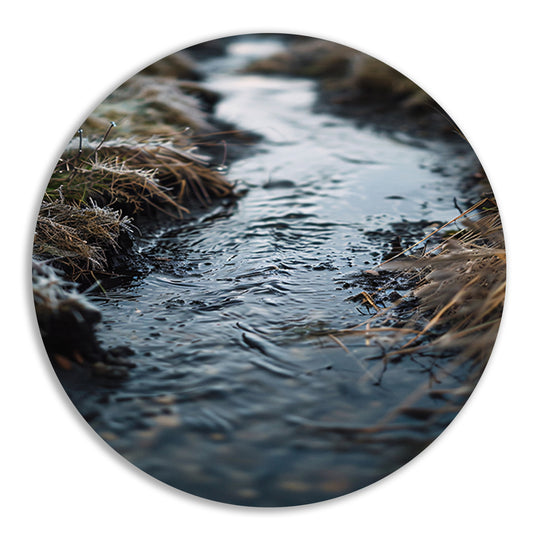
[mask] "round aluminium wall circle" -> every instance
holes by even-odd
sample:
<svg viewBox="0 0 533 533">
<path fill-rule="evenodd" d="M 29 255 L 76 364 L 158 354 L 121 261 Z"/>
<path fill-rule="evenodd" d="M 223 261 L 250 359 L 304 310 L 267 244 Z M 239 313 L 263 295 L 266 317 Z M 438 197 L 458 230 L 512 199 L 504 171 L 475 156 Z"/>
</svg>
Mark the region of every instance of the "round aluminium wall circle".
<svg viewBox="0 0 533 533">
<path fill-rule="evenodd" d="M 173 54 L 147 67 L 117 88 L 81 124 L 54 169 L 39 211 L 33 249 L 33 289 L 41 336 L 58 378 L 81 415 L 109 445 L 143 471 L 180 490 L 217 501 L 250 506 L 293 506 L 330 499 L 362 488 L 398 469 L 431 443 L 454 418 L 478 382 L 497 336 L 505 292 L 505 247 L 497 205 L 481 164 L 453 121 L 424 90 L 398 72 L 370 56 L 332 42 L 296 35 L 250 34 L 209 41 Z"/>
</svg>

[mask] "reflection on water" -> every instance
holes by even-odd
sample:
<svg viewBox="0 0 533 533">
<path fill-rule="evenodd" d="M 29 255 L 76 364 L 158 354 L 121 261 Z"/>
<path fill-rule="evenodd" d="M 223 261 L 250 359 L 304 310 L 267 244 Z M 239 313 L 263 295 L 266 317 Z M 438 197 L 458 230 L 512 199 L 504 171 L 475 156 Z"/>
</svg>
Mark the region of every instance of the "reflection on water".
<svg viewBox="0 0 533 533">
<path fill-rule="evenodd" d="M 459 176 L 472 166 L 473 154 L 459 156 L 440 143 L 415 144 L 355 128 L 350 121 L 311 112 L 316 90 L 312 81 L 236 74 L 245 61 L 259 54 L 268 54 L 282 45 L 274 40 L 233 43 L 227 56 L 207 62 L 208 85 L 225 96 L 216 111 L 220 118 L 264 135 L 254 154 L 231 165 L 228 178 L 245 183 L 249 192 L 235 204 L 221 205 L 194 220 L 168 226 L 143 236 L 140 245 L 151 270 L 148 275 L 96 297 L 105 317 L 99 336 L 108 345 L 127 344 L 135 350 L 135 367 L 126 381 L 113 388 L 85 382 L 67 384 L 68 393 L 92 425 L 112 446 L 140 468 L 175 487 L 214 499 L 249 505 L 292 505 L 330 498 L 360 488 L 386 475 L 424 448 L 454 416 L 454 412 L 434 415 L 443 398 L 423 394 L 415 408 L 392 422 L 396 430 L 376 435 L 366 431 L 418 388 L 426 386 L 440 362 L 411 359 L 384 368 L 382 361 L 371 358 L 381 352 L 357 337 L 343 339 L 345 347 L 318 333 L 360 322 L 361 316 L 350 296 L 361 291 L 357 286 L 344 287 L 347 278 L 378 263 L 388 247 L 392 225 L 402 223 L 409 239 L 410 221 L 420 237 L 429 224 L 453 218 Z"/>
</svg>

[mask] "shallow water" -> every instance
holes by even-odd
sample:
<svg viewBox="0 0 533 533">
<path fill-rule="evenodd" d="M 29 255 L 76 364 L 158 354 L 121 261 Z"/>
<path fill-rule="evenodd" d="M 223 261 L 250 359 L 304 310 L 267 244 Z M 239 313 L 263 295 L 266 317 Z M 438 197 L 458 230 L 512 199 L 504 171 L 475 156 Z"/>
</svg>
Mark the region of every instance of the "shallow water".
<svg viewBox="0 0 533 533">
<path fill-rule="evenodd" d="M 118 451 L 143 470 L 180 489 L 217 500 L 248 505 L 294 505 L 326 499 L 358 489 L 388 474 L 424 448 L 455 415 L 454 411 L 431 416 L 443 403 L 442 396 L 423 393 L 416 398 L 416 408 L 391 421 L 393 430 L 373 435 L 360 430 L 382 420 L 414 391 L 428 388 L 441 361 L 411 358 L 386 366 L 371 357 L 381 352 L 358 337 L 343 337 L 344 348 L 322 333 L 362 322 L 361 306 L 348 299 L 362 290 L 352 283 L 357 274 L 378 264 L 399 231 L 405 246 L 456 214 L 454 196 L 461 202 L 460 179 L 474 168 L 475 155 L 440 143 L 387 136 L 353 126 L 353 122 L 312 110 L 317 96 L 314 81 L 240 74 L 236 71 L 254 57 L 268 54 L 282 45 L 275 40 L 233 42 L 226 56 L 204 62 L 210 87 L 224 94 L 216 116 L 264 136 L 249 156 L 232 164 L 227 178 L 245 185 L 249 192 L 235 203 L 224 203 L 183 223 L 172 222 L 144 234 L 138 243 L 151 271 L 94 297 L 105 316 L 98 336 L 107 345 L 128 344 L 135 352 L 129 378 L 119 384 L 76 382 L 65 383 L 69 395 L 94 428 Z M 439 387 L 455 384 L 460 375 L 445 376 Z"/>
</svg>

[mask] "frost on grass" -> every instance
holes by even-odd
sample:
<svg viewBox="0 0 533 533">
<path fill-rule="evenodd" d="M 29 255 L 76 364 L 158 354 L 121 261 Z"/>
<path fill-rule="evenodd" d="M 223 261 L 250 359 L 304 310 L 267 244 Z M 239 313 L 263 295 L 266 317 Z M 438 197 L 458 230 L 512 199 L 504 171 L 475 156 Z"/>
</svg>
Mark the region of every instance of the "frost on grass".
<svg viewBox="0 0 533 533">
<path fill-rule="evenodd" d="M 49 355 L 55 362 L 64 367 L 70 367 L 72 358 L 80 364 L 86 360 L 98 360 L 101 356 L 101 350 L 94 333 L 94 326 L 100 319 L 100 313 L 83 295 L 78 292 L 75 284 L 64 279 L 59 272 L 43 262 L 33 261 L 32 266 L 32 275 L 33 295 L 38 323 L 45 347 Z"/>
<path fill-rule="evenodd" d="M 73 272 L 75 277 L 90 271 L 105 271 L 108 261 L 108 254 L 119 251 L 119 240 L 122 234 L 129 235 L 132 231 L 131 221 L 128 217 L 122 216 L 120 212 L 107 207 L 100 207 L 91 202 L 86 207 L 65 203 L 62 199 L 51 201 L 44 201 L 41 206 L 37 221 L 34 243 L 34 256 L 51 259 L 69 272 Z"/>
</svg>

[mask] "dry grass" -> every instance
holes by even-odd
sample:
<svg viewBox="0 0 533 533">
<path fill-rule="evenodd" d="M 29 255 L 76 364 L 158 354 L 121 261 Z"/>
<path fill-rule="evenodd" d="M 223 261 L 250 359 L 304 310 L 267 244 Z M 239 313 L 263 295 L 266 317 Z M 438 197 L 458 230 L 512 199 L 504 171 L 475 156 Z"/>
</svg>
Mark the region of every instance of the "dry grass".
<svg viewBox="0 0 533 533">
<path fill-rule="evenodd" d="M 430 109 L 430 105 L 434 104 L 431 98 L 421 88 L 408 78 L 386 64 L 370 56 L 360 53 L 354 55 L 349 75 L 332 86 L 343 93 L 345 101 L 379 102 L 386 106 L 391 105 L 399 105 L 407 110 L 414 110 L 420 108 Z"/>
<path fill-rule="evenodd" d="M 78 280 L 107 270 L 111 258 L 122 252 L 121 245 L 132 241 L 121 238 L 131 231 L 130 221 L 121 214 L 130 216 L 151 215 L 157 210 L 170 217 L 180 218 L 196 206 L 207 207 L 217 198 L 232 195 L 233 188 L 208 158 L 197 155 L 192 135 L 215 135 L 216 131 L 205 109 L 217 96 L 192 80 L 199 78 L 194 65 L 186 55 L 174 54 L 149 67 L 120 86 L 91 113 L 58 162 L 48 185 L 36 228 L 34 253 L 40 257 L 48 258 Z M 120 133 L 118 138 L 111 138 L 116 132 Z M 187 77 L 187 82 L 176 77 Z M 224 157 L 227 150 L 223 141 Z"/>
<path fill-rule="evenodd" d="M 191 80 L 199 80 L 201 76 L 200 75 L 193 60 L 185 50 L 169 55 L 151 64 L 141 71 L 141 75 L 150 75 Z"/>
<path fill-rule="evenodd" d="M 428 235 L 418 243 L 378 267 L 403 277 L 410 276 L 415 287 L 409 298 L 415 297 L 415 304 L 402 298 L 389 307 L 379 309 L 374 301 L 379 299 L 379 291 L 361 297 L 375 311 L 371 318 L 355 327 L 330 333 L 329 337 L 344 350 L 349 350 L 340 339 L 345 335 L 356 335 L 364 338 L 367 345 L 375 345 L 380 348 L 381 374 L 376 384 L 380 383 L 389 364 L 405 357 L 420 361 L 427 357 L 435 366 L 426 383 L 411 391 L 407 396 L 375 423 L 369 426 L 353 428 L 352 438 L 378 440 L 404 429 L 412 428 L 410 423 L 400 421 L 404 415 L 423 415 L 426 428 L 435 423 L 439 425 L 457 412 L 475 387 L 485 367 L 496 339 L 503 310 L 506 281 L 506 259 L 502 227 L 494 199 L 484 199 L 458 217 L 441 228 L 440 233 L 447 231 L 438 245 L 427 251 Z M 416 408 L 420 401 L 431 393 L 443 400 L 433 408 Z M 449 228 L 460 223 L 463 228 L 450 232 Z M 456 380 L 449 380 L 460 367 Z M 447 381 L 447 387 L 438 386 L 443 381 Z M 370 271 L 369 275 L 377 275 L 379 271 Z"/>
<path fill-rule="evenodd" d="M 150 139 L 143 142 L 132 139 L 90 141 L 82 138 L 81 134 L 70 144 L 58 163 L 47 188 L 47 192 L 39 213 L 34 242 L 34 255 L 53 259 L 55 264 L 62 267 L 75 278 L 85 277 L 94 272 L 106 272 L 109 256 L 119 251 L 121 236 L 131 234 L 131 220 L 121 213 L 137 214 L 150 209 L 157 209 L 172 217 L 180 217 L 189 211 L 187 206 L 198 205 L 207 206 L 216 198 L 231 195 L 232 187 L 219 172 L 210 168 L 207 160 L 194 154 L 192 148 L 185 143 L 179 146 L 169 138 Z"/>
<path fill-rule="evenodd" d="M 468 378 L 456 387 L 462 394 L 472 392 L 487 362 L 496 339 L 503 310 L 506 282 L 506 258 L 502 228 L 496 204 L 492 198 L 482 200 L 460 215 L 397 256 L 381 264 L 375 272 L 371 271 L 368 275 L 376 275 L 379 270 L 386 270 L 404 277 L 411 276 L 415 287 L 409 297 L 414 298 L 415 304 L 403 305 L 405 298 L 401 298 L 391 307 L 376 309 L 371 318 L 355 327 L 335 332 L 335 339 L 344 335 L 364 335 L 368 344 L 375 343 L 382 349 L 383 363 L 413 356 L 426 356 L 443 360 L 442 376 L 449 375 L 460 366 L 468 369 Z M 414 393 L 380 425 L 390 422 L 400 412 L 414 403 L 429 390 L 429 384 Z M 426 251 L 428 239 L 438 233 L 443 235 L 438 245 Z M 378 293 L 365 295 L 370 302 L 378 298 Z"/>
<path fill-rule="evenodd" d="M 503 309 L 506 283 L 506 258 L 502 227 L 497 208 L 493 198 L 480 201 L 477 208 L 457 219 L 463 225 L 462 229 L 447 236 L 439 245 L 420 256 L 394 260 L 381 267 L 415 273 L 421 280 L 413 292 L 418 302 L 418 321 L 424 322 L 421 331 L 407 340 L 390 355 L 400 355 L 416 350 L 443 352 L 451 350 L 460 352 L 461 360 L 471 362 L 474 367 L 484 367 L 489 356 L 496 338 Z"/>
<path fill-rule="evenodd" d="M 176 135 L 185 127 L 190 127 L 197 133 L 209 133 L 217 130 L 210 122 L 210 118 L 201 99 L 205 93 L 201 85 L 189 81 L 185 82 L 168 77 L 137 74 L 127 81 L 110 95 L 91 113 L 82 126 L 83 130 L 89 134 L 96 134 L 106 128 L 111 120 L 117 124 L 123 136 L 159 136 Z"/>
<path fill-rule="evenodd" d="M 253 73 L 309 77 L 318 81 L 319 89 L 319 103 L 327 105 L 344 116 L 349 115 L 368 123 L 383 127 L 387 126 L 394 131 L 405 130 L 423 131 L 423 135 L 449 134 L 453 128 L 453 122 L 431 97 L 414 82 L 390 66 L 362 52 L 332 42 L 308 38 L 300 38 L 288 44 L 286 50 L 266 58 L 251 62 L 243 71 Z"/>
<path fill-rule="evenodd" d="M 62 195 L 68 202 L 83 203 L 90 199 L 105 202 L 108 206 L 115 205 L 138 214 L 148 206 L 156 207 L 173 216 L 180 216 L 189 210 L 185 207 L 197 202 L 206 207 L 215 198 L 231 195 L 232 187 L 220 173 L 210 167 L 207 159 L 194 154 L 192 146 L 177 146 L 172 138 L 152 138 L 145 141 L 130 139 L 107 140 L 103 143 L 95 141 L 83 141 L 79 146 L 72 142 L 59 162 L 47 188 L 49 198 L 56 199 Z"/>
<path fill-rule="evenodd" d="M 420 94 L 426 95 L 417 85 L 397 71 L 379 60 L 353 49 L 328 41 L 304 38 L 291 43 L 286 50 L 270 57 L 254 61 L 245 68 L 245 72 L 268 74 L 279 74 L 315 78 L 321 80 L 327 88 L 344 91 L 347 98 L 370 100 L 390 101 L 394 102 L 407 97 L 413 97 Z"/>
<path fill-rule="evenodd" d="M 95 204 L 83 207 L 68 204 L 60 200 L 42 203 L 38 216 L 34 242 L 34 254 L 39 257 L 51 259 L 76 278 L 94 272 L 102 272 L 106 270 L 109 253 L 118 251 L 120 234 L 129 234 L 132 230 L 130 218 L 122 216 L 119 212 L 106 207 L 99 207 Z"/>
<path fill-rule="evenodd" d="M 178 218 L 189 212 L 189 206 L 208 206 L 216 198 L 231 195 L 233 188 L 217 170 L 211 168 L 208 159 L 195 154 L 192 146 L 179 135 L 168 138 L 153 138 L 143 141 L 132 139 L 107 140 L 107 134 L 99 141 L 83 139 L 81 132 L 70 144 L 59 161 L 51 178 L 39 213 L 34 240 L 34 254 L 40 257 L 53 259 L 55 265 L 61 267 L 75 279 L 94 277 L 94 273 L 106 272 L 110 255 L 116 255 L 132 229 L 131 220 L 123 212 L 134 215 L 156 208 L 168 216 Z"/>
<path fill-rule="evenodd" d="M 273 55 L 269 57 L 256 60 L 245 67 L 244 72 L 266 74 L 278 74 L 322 79 L 327 78 L 339 78 L 347 75 L 355 54 L 359 53 L 347 47 L 328 41 L 317 39 L 301 38 L 290 44 L 287 50 Z"/>
<path fill-rule="evenodd" d="M 130 216 L 152 215 L 156 209 L 171 217 L 180 218 L 194 206 L 208 206 L 216 198 L 232 195 L 233 188 L 207 158 L 196 154 L 190 133 L 215 135 L 216 131 L 206 110 L 216 101 L 217 95 L 191 80 L 199 78 L 194 66 L 185 55 L 175 54 L 149 67 L 123 84 L 99 105 L 87 119 L 56 165 L 39 212 L 34 239 L 33 255 L 58 268 L 71 280 L 86 284 L 116 271 L 117 265 L 135 262 L 131 236 L 133 228 Z M 98 319 L 98 311 L 90 312 L 75 289 L 76 285 L 62 280 L 43 262 L 34 264 L 33 286 L 35 303 L 42 335 L 49 353 L 64 368 L 71 365 L 72 359 L 81 364 L 81 359 L 101 359 L 103 353 L 91 328 Z M 116 125 L 122 138 L 109 139 L 112 130 Z M 175 77 L 186 77 L 189 81 L 179 80 Z"/>
</svg>

